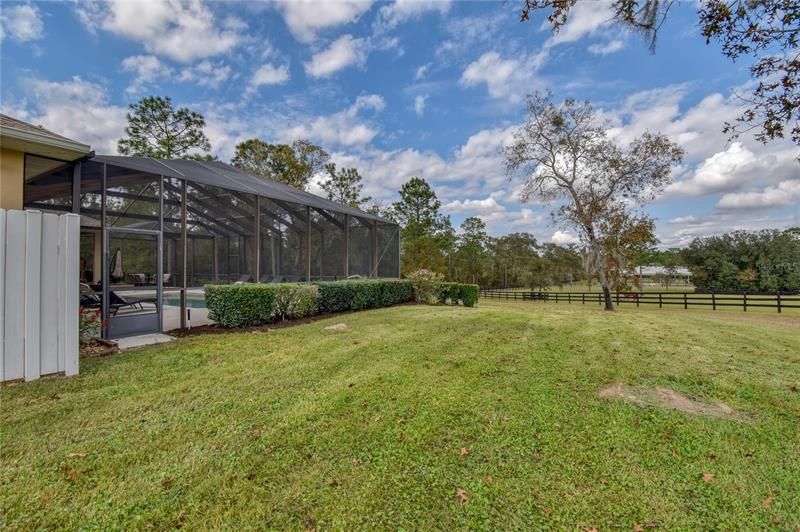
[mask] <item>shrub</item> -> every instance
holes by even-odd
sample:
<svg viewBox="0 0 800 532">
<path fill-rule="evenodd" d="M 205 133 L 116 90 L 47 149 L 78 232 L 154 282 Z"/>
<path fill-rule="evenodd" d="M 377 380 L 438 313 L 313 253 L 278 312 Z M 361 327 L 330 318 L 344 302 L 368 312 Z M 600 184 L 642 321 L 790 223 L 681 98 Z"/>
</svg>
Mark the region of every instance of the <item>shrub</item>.
<svg viewBox="0 0 800 532">
<path fill-rule="evenodd" d="M 458 283 L 448 282 L 444 282 L 440 284 L 438 296 L 438 302 L 441 304 L 446 304 L 457 305 L 461 297 L 461 285 Z"/>
<path fill-rule="evenodd" d="M 392 280 L 353 280 L 318 283 L 320 312 L 341 312 L 351 310 L 359 310 L 384 307 L 411 301 L 413 297 L 413 289 L 410 281 L 390 279 Z"/>
<path fill-rule="evenodd" d="M 354 280 L 308 284 L 263 284 L 209 285 L 205 286 L 205 297 L 210 319 L 224 327 L 233 328 L 265 324 L 280 319 L 296 319 L 310 316 L 322 312 L 339 312 L 384 307 L 413 300 L 413 289 L 409 280 L 387 280 Z"/>
<path fill-rule="evenodd" d="M 242 284 L 238 285 L 209 285 L 205 287 L 205 298 L 206 306 L 209 310 L 209 318 L 220 325 L 227 328 L 252 326 L 271 322 L 274 318 L 276 310 L 276 291 L 274 285 L 260 284 Z"/>
<path fill-rule="evenodd" d="M 467 307 L 474 307 L 477 303 L 479 298 L 479 294 L 480 290 L 478 284 L 461 284 L 461 293 L 460 297 L 463 304 Z"/>
<path fill-rule="evenodd" d="M 456 305 L 460 302 L 468 307 L 473 307 L 477 302 L 479 295 L 479 285 L 459 283 L 444 282 L 440 284 L 438 295 L 438 302 L 441 304 L 449 304 Z"/>
<path fill-rule="evenodd" d="M 420 269 L 408 274 L 407 277 L 411 282 L 414 290 L 414 298 L 417 303 L 435 304 L 439 302 L 440 294 L 440 286 L 444 280 L 441 274 L 425 269 Z"/>
<path fill-rule="evenodd" d="M 102 320 L 101 309 L 86 309 L 82 307 L 79 310 L 79 342 L 82 344 L 90 343 L 100 336 L 107 323 L 107 320 Z"/>
<path fill-rule="evenodd" d="M 311 316 L 318 312 L 319 302 L 319 290 L 316 285 L 296 284 L 279 284 L 277 285 L 270 285 L 275 291 L 275 318 L 283 320 L 288 319 L 296 319 Z"/>
</svg>

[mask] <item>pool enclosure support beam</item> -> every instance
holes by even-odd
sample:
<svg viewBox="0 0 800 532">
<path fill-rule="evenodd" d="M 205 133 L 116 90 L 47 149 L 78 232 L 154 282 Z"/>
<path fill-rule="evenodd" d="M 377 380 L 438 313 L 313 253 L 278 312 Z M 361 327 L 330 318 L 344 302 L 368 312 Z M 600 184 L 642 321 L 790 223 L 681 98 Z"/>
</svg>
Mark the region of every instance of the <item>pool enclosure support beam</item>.
<svg viewBox="0 0 800 532">
<path fill-rule="evenodd" d="M 372 225 L 370 229 L 371 243 L 371 261 L 372 265 L 370 278 L 377 278 L 378 266 L 378 249 L 377 226 L 377 220 L 373 220 Z"/>
<path fill-rule="evenodd" d="M 399 279 L 401 276 L 401 230 L 398 224 L 396 229 L 397 233 L 397 278 Z"/>
<path fill-rule="evenodd" d="M 157 298 L 158 332 L 163 332 L 163 260 L 164 256 L 163 249 L 163 242 L 164 226 L 163 222 L 164 212 L 164 176 L 160 175 L 158 183 L 159 189 L 159 228 L 157 240 L 157 280 L 156 284 Z"/>
<path fill-rule="evenodd" d="M 254 282 L 259 283 L 261 278 L 261 243 L 260 218 L 261 200 L 260 196 L 256 195 L 255 210 L 255 252 L 256 254 L 254 264 L 255 267 Z"/>
<path fill-rule="evenodd" d="M 348 214 L 346 214 L 346 222 L 344 228 L 345 251 L 344 258 L 344 276 L 346 280 L 349 276 L 349 231 L 351 220 L 351 216 Z"/>
<path fill-rule="evenodd" d="M 106 235 L 106 213 L 107 209 L 106 200 L 107 176 L 107 163 L 102 163 L 101 190 L 101 236 L 102 274 L 101 278 L 102 302 L 101 306 L 103 322 L 108 324 L 109 314 L 108 302 L 109 300 L 109 275 L 110 271 L 109 262 L 109 253 Z M 108 327 L 104 327 L 102 331 L 102 335 L 104 339 L 108 339 L 109 335 Z"/>
<path fill-rule="evenodd" d="M 182 277 L 180 299 L 180 328 L 186 328 L 187 324 L 187 300 L 188 278 L 187 265 L 188 267 L 188 227 L 187 204 L 187 183 L 185 179 L 181 181 L 180 195 L 181 193 L 181 235 L 182 257 Z"/>
<path fill-rule="evenodd" d="M 80 196 L 81 182 L 82 164 L 79 160 L 73 167 L 72 190 L 72 212 L 76 214 L 80 214 L 81 201 Z"/>
<path fill-rule="evenodd" d="M 306 282 L 309 283 L 311 282 L 311 265 L 312 261 L 311 256 L 311 237 L 312 233 L 311 216 L 311 207 L 306 205 L 306 242 L 307 264 L 307 277 Z"/>
</svg>

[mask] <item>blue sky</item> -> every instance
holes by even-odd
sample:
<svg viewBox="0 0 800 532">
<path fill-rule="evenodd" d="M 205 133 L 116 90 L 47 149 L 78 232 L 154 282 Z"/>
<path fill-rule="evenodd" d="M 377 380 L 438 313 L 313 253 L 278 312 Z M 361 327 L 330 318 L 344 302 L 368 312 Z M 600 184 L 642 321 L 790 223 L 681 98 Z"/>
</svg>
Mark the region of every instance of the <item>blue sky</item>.
<svg viewBox="0 0 800 532">
<path fill-rule="evenodd" d="M 646 209 L 657 219 L 657 233 L 664 246 L 685 244 L 693 237 L 733 230 L 800 225 L 800 167 L 797 147 L 786 141 L 763 146 L 747 135 L 732 143 L 721 132 L 723 121 L 735 119 L 741 109 L 732 89 L 745 90 L 749 81 L 746 62 L 734 64 L 700 37 L 692 4 L 679 5 L 661 31 L 656 53 L 651 55 L 640 38 L 610 24 L 606 0 L 581 0 L 570 22 L 556 36 L 543 27 L 541 13 L 528 23 L 518 22 L 519 2 L 369 1 L 205 2 L 198 0 L 2 3 L 2 111 L 90 144 L 97 153 L 113 153 L 125 126 L 126 105 L 148 94 L 164 95 L 205 115 L 213 153 L 228 161 L 237 142 L 256 137 L 272 142 L 306 137 L 328 149 L 337 164 L 357 167 L 365 180 L 367 193 L 383 203 L 393 201 L 401 184 L 415 174 L 429 179 L 456 225 L 469 215 L 481 215 L 494 235 L 528 230 L 544 241 L 569 242 L 574 235 L 550 224 L 548 205 L 521 204 L 516 195 L 520 184 L 505 178 L 500 151 L 524 117 L 524 94 L 550 88 L 558 98 L 590 99 L 609 124 L 609 134 L 623 144 L 646 130 L 663 132 L 685 148 L 687 155 L 666 192 Z"/>
</svg>

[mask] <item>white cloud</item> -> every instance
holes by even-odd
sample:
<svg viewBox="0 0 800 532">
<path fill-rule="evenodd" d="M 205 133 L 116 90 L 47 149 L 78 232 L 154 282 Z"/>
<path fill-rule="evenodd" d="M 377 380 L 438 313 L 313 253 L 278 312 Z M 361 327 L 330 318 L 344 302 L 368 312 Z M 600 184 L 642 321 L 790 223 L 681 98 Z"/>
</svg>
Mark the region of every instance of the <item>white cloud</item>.
<svg viewBox="0 0 800 532">
<path fill-rule="evenodd" d="M 761 191 L 752 191 L 746 192 L 730 193 L 723 195 L 716 206 L 723 209 L 746 209 L 775 208 L 795 206 L 800 202 L 800 180 L 788 180 L 782 181 L 777 185 L 768 187 Z"/>
<path fill-rule="evenodd" d="M 335 155 L 335 162 L 340 165 L 357 167 L 365 178 L 365 192 L 379 200 L 390 200 L 403 183 L 413 176 L 421 176 L 434 183 L 440 199 L 454 210 L 459 209 L 465 211 L 471 207 L 477 208 L 479 204 L 466 202 L 462 198 L 484 196 L 501 205 L 506 202 L 516 203 L 516 195 L 509 185 L 502 161 L 501 148 L 509 140 L 513 127 L 482 130 L 469 137 L 465 143 L 445 159 L 434 151 L 410 149 L 383 150 L 365 147 L 357 153 L 339 153 Z"/>
<path fill-rule="evenodd" d="M 237 74 L 232 74 L 232 68 L 222 62 L 215 63 L 208 60 L 204 60 L 196 64 L 182 69 L 177 79 L 184 82 L 193 82 L 199 85 L 213 88 L 217 88 L 225 81 L 229 81 L 236 78 Z"/>
<path fill-rule="evenodd" d="M 250 90 L 254 90 L 263 85 L 276 85 L 286 83 L 290 78 L 289 70 L 287 65 L 274 66 L 274 65 L 267 63 L 258 68 L 254 73 L 251 79 L 249 86 Z"/>
<path fill-rule="evenodd" d="M 335 1 L 321 0 L 279 0 L 278 4 L 287 25 L 296 39 L 305 43 L 310 43 L 315 39 L 318 32 L 325 29 L 357 21 L 372 5 L 372 0 L 339 0 Z"/>
<path fill-rule="evenodd" d="M 698 196 L 735 191 L 749 185 L 768 184 L 795 178 L 800 172 L 800 168 L 796 159 L 796 150 L 791 147 L 780 149 L 753 144 L 749 147 L 745 147 L 739 142 L 734 142 L 724 151 L 718 152 L 701 161 L 687 177 L 675 182 L 666 189 L 667 195 L 679 195 Z"/>
<path fill-rule="evenodd" d="M 38 9 L 35 5 L 27 4 L 23 5 L 6 5 L 0 8 L 0 42 L 6 37 L 18 42 L 26 42 L 43 38 L 44 26 Z"/>
<path fill-rule="evenodd" d="M 577 41 L 588 35 L 594 34 L 600 29 L 613 23 L 612 0 L 597 0 L 586 2 L 577 2 L 570 12 L 567 23 L 562 26 L 557 33 L 550 37 L 546 43 L 546 47 Z M 542 26 L 550 27 L 549 22 L 545 21 Z"/>
<path fill-rule="evenodd" d="M 379 112 L 384 109 L 385 103 L 382 97 L 378 95 L 373 94 L 359 96 L 351 107 L 329 116 L 318 116 L 306 122 L 285 129 L 279 132 L 279 137 L 286 142 L 301 138 L 310 138 L 318 141 L 328 146 L 342 146 L 349 147 L 366 145 L 373 140 L 378 133 L 378 130 L 364 122 L 359 113 L 366 110 Z"/>
<path fill-rule="evenodd" d="M 418 81 L 424 79 L 430 66 L 430 63 L 429 63 L 419 67 L 416 71 L 415 76 L 415 80 Z"/>
<path fill-rule="evenodd" d="M 389 30 L 404 22 L 420 16 L 425 13 L 434 11 L 445 15 L 449 10 L 451 6 L 450 0 L 396 0 L 392 3 L 384 6 L 379 10 L 379 20 L 378 24 L 382 30 Z"/>
<path fill-rule="evenodd" d="M 663 133 L 683 147 L 686 153 L 683 166 L 674 173 L 678 179 L 666 189 L 666 197 L 683 196 L 701 196 L 735 191 L 746 185 L 766 186 L 798 176 L 797 150 L 791 141 L 775 141 L 765 146 L 753 139 L 752 134 L 745 134 L 729 145 L 727 137 L 721 130 L 725 121 L 732 122 L 742 112 L 741 103 L 734 97 L 726 98 L 717 93 L 707 95 L 694 105 L 681 109 L 683 103 L 690 91 L 688 85 L 673 85 L 656 89 L 635 93 L 627 97 L 620 108 L 602 112 L 603 117 L 609 119 L 613 125 L 608 132 L 610 137 L 621 143 L 628 143 L 646 131 Z"/>
<path fill-rule="evenodd" d="M 485 216 L 487 215 L 506 212 L 506 207 L 497 202 L 494 196 L 490 196 L 486 198 L 478 200 L 469 199 L 463 200 L 454 200 L 443 205 L 443 210 L 450 213 L 466 213 L 472 215 L 476 214 Z"/>
<path fill-rule="evenodd" d="M 32 105 L 28 112 L 28 120 L 34 123 L 43 125 L 53 131 L 73 139 L 90 145 L 92 149 L 101 154 L 116 154 L 116 141 L 124 135 L 124 129 L 127 124 L 126 115 L 126 108 L 110 104 L 105 89 L 100 85 L 86 81 L 77 76 L 68 81 L 58 82 L 30 79 L 23 82 Z"/>
<path fill-rule="evenodd" d="M 161 62 L 156 56 L 150 55 L 138 55 L 125 58 L 121 64 L 123 70 L 127 72 L 134 72 L 135 78 L 131 84 L 125 91 L 132 94 L 141 92 L 146 84 L 151 83 L 170 74 L 171 70 L 168 66 Z"/>
<path fill-rule="evenodd" d="M 538 85 L 536 78 L 536 72 L 547 58 L 541 53 L 530 55 L 524 55 L 519 59 L 504 59 L 495 51 L 484 53 L 478 60 L 469 64 L 463 72 L 459 82 L 462 86 L 471 87 L 485 83 L 489 94 L 492 98 L 515 102 L 521 101 L 525 95 L 534 91 Z"/>
<path fill-rule="evenodd" d="M 608 55 L 624 49 L 624 41 L 617 39 L 613 39 L 605 43 L 595 43 L 589 46 L 588 49 L 589 52 L 596 55 Z"/>
<path fill-rule="evenodd" d="M 79 5 L 78 13 L 84 24 L 93 32 L 98 28 L 140 42 L 148 52 L 185 63 L 227 52 L 239 44 L 241 34 L 247 25 L 239 19 L 228 17 L 219 26 L 211 9 L 199 0 L 151 0 L 145 5 L 140 2 L 125 0 L 110 0 L 106 2 L 88 1 Z"/>
<path fill-rule="evenodd" d="M 703 161 L 689 178 L 676 182 L 668 187 L 667 192 L 686 195 L 701 195 L 728 190 L 737 186 L 746 179 L 747 169 L 756 163 L 756 156 L 739 142 L 734 142 L 727 150 L 716 153 Z"/>
<path fill-rule="evenodd" d="M 428 96 L 427 94 L 425 95 L 416 95 L 414 103 L 414 109 L 417 116 L 423 116 Z"/>
<path fill-rule="evenodd" d="M 448 37 L 438 45 L 435 54 L 438 60 L 451 64 L 454 56 L 459 57 L 474 54 L 476 49 L 490 45 L 497 45 L 496 38 L 501 32 L 503 27 L 516 22 L 515 17 L 509 17 L 507 12 L 502 12 L 492 16 L 450 17 L 443 29 Z"/>
<path fill-rule="evenodd" d="M 347 34 L 332 42 L 329 47 L 313 55 L 310 61 L 305 63 L 305 70 L 308 75 L 315 78 L 323 78 L 331 76 L 336 72 L 351 65 L 357 65 L 362 66 L 366 59 L 366 42 L 362 39 L 356 39 L 351 35 Z"/>
<path fill-rule="evenodd" d="M 559 45 L 578 41 L 586 36 L 604 32 L 613 21 L 612 0 L 593 1 L 579 2 L 572 8 L 568 22 L 562 26 L 558 32 L 550 36 L 538 51 L 527 53 L 517 53 L 512 57 L 504 57 L 496 50 L 486 52 L 466 67 L 460 79 L 461 86 L 470 87 L 485 83 L 490 97 L 512 103 L 520 102 L 525 95 L 534 91 L 541 86 L 535 74 L 550 60 L 551 49 Z M 435 54 L 441 59 L 445 56 L 473 50 L 478 44 L 488 43 L 497 33 L 494 29 L 497 24 L 505 22 L 502 17 L 483 17 L 477 20 L 464 20 L 455 22 L 446 30 L 454 36 L 443 42 Z M 616 39 L 604 45 L 592 45 L 592 52 L 605 54 L 621 49 L 624 43 Z M 549 23 L 544 22 L 541 29 L 550 28 Z"/>
<path fill-rule="evenodd" d="M 553 233 L 550 239 L 553 243 L 560 245 L 576 244 L 580 242 L 579 238 L 573 235 L 568 232 L 558 230 Z"/>
</svg>

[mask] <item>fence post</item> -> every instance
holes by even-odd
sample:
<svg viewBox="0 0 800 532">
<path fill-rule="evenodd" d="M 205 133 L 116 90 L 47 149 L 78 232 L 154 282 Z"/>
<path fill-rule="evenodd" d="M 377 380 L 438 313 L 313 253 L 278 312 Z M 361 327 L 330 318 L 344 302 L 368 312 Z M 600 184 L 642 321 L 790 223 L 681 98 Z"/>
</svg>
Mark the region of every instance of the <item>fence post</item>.
<svg viewBox="0 0 800 532">
<path fill-rule="evenodd" d="M 585 304 L 585 292 L 583 292 L 581 293 L 582 297 L 582 305 Z"/>
<path fill-rule="evenodd" d="M 636 303 L 637 309 L 640 305 L 640 300 L 639 302 L 640 294 L 640 293 L 637 292 L 636 295 Z"/>
<path fill-rule="evenodd" d="M 26 301 L 24 313 L 24 381 L 39 379 L 41 366 L 40 340 L 41 320 L 41 270 L 42 260 L 41 249 L 42 227 L 42 213 L 38 211 L 25 211 L 26 216 L 25 245 L 25 263 L 26 273 L 24 286 Z M 46 260 L 53 260 L 50 256 Z"/>
<path fill-rule="evenodd" d="M 743 311 L 746 312 L 747 310 L 747 292 L 744 292 L 743 297 Z"/>
<path fill-rule="evenodd" d="M 659 308 L 663 308 L 662 303 L 662 294 L 663 293 L 659 292 Z"/>
<path fill-rule="evenodd" d="M 780 313 L 782 312 L 781 303 L 781 295 L 780 290 L 778 290 L 776 291 L 777 301 L 777 312 Z"/>
<path fill-rule="evenodd" d="M 616 303 L 618 307 L 620 303 L 619 292 L 618 290 L 616 293 Z"/>
<path fill-rule="evenodd" d="M 711 297 L 712 295 L 712 310 L 716 311 L 716 303 L 715 292 L 712 292 Z"/>
<path fill-rule="evenodd" d="M 685 291 L 683 294 L 684 305 L 684 309 L 688 309 L 687 294 Z"/>
<path fill-rule="evenodd" d="M 571 303 L 571 293 L 568 293 L 568 304 Z"/>
</svg>

